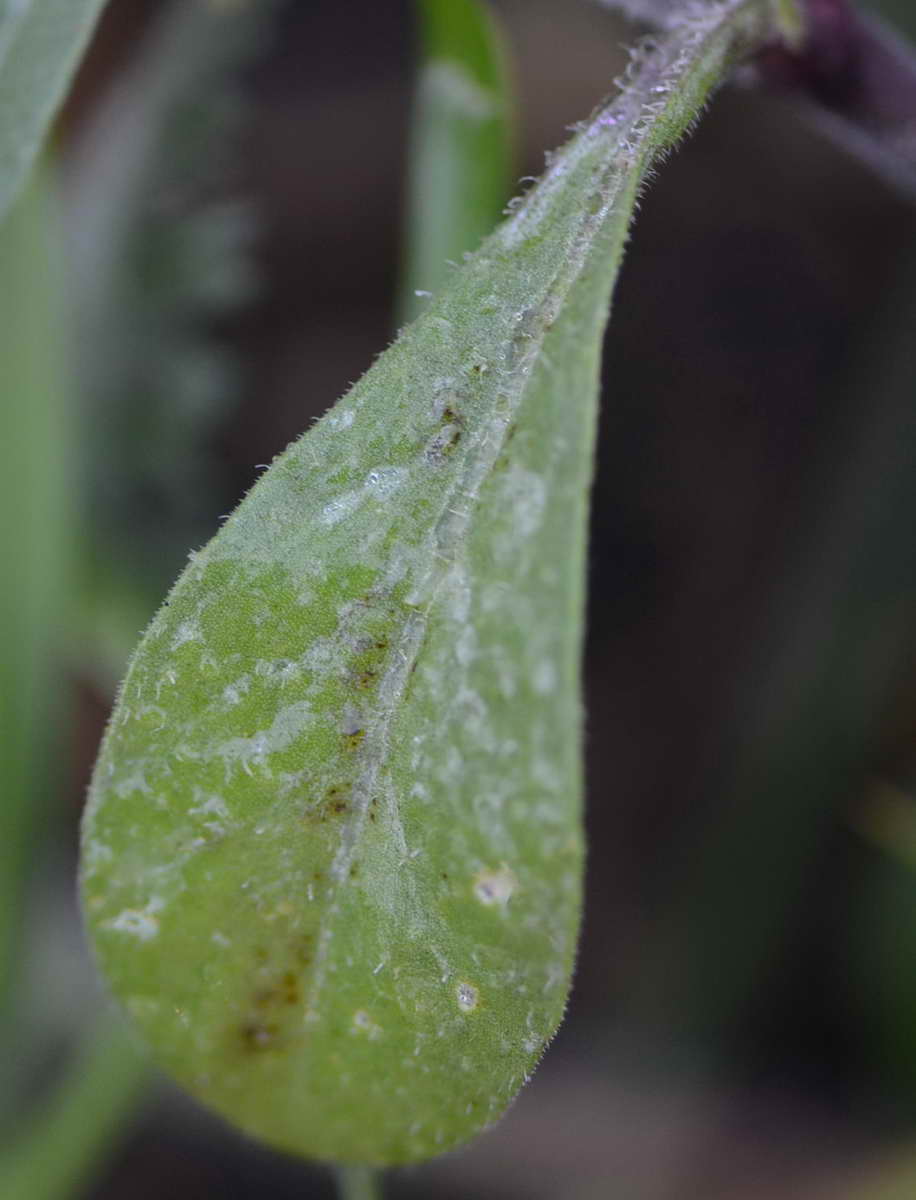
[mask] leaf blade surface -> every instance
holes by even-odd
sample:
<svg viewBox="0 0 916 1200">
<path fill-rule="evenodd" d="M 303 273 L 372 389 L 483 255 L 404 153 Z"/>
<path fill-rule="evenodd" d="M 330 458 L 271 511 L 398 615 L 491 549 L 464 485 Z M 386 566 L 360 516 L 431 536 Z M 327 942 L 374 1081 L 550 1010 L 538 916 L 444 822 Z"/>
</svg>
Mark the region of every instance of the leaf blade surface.
<svg viewBox="0 0 916 1200">
<path fill-rule="evenodd" d="M 498 1117 L 533 1067 L 560 1020 L 568 991 L 578 925 L 582 862 L 579 674 L 588 489 L 591 473 L 601 338 L 635 199 L 651 163 L 681 136 L 736 53 L 770 29 L 766 5 L 732 3 L 701 10 L 666 42 L 639 53 L 621 97 L 597 111 L 551 163 L 541 183 L 345 398 L 273 464 L 216 538 L 192 560 L 134 657 L 99 761 L 84 827 L 84 903 L 97 954 L 116 991 L 170 1069 L 194 1092 L 247 1130 L 286 1149 L 325 1158 L 382 1165 L 421 1159 L 458 1145 Z"/>
</svg>

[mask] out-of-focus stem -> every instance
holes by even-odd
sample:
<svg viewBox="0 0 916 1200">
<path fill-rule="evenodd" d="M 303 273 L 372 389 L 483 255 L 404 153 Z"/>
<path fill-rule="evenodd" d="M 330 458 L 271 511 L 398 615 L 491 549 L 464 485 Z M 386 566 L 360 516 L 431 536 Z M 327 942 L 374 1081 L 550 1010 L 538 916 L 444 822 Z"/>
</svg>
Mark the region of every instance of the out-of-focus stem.
<svg viewBox="0 0 916 1200">
<path fill-rule="evenodd" d="M 426 296 L 437 291 L 446 277 L 450 262 L 459 262 L 464 252 L 472 252 L 497 223 L 509 194 L 511 145 L 509 85 L 501 40 L 494 16 L 481 0 L 416 0 L 419 40 L 419 63 L 410 145 L 405 267 L 398 315 L 402 322 L 413 318 L 423 309 Z"/>
<path fill-rule="evenodd" d="M 40 169 L 0 227 L 0 373 L 4 430 L 0 439 L 0 555 L 4 584 L 0 591 L 0 933 L 0 1029 L 10 1029 L 9 1011 L 16 998 L 23 923 L 24 891 L 33 845 L 43 815 L 51 810 L 45 798 L 52 789 L 61 689 L 54 667 L 61 650 L 59 634 L 71 582 L 70 563 L 74 506 L 69 466 L 72 437 L 68 419 L 73 405 L 63 370 L 63 324 L 58 302 L 60 255 L 55 253 L 53 197 L 49 170 Z"/>
<path fill-rule="evenodd" d="M 5 1200 L 66 1200 L 80 1194 L 104 1157 L 126 1119 L 130 1116 L 147 1079 L 148 1066 L 124 1030 L 119 1028 L 100 1030 L 89 1038 L 49 1102 L 18 1131 L 11 1146 L 0 1157 L 0 1195 Z"/>
<path fill-rule="evenodd" d="M 381 1173 L 372 1168 L 357 1166 L 343 1166 L 336 1169 L 336 1180 L 340 1200 L 382 1200 Z"/>
</svg>

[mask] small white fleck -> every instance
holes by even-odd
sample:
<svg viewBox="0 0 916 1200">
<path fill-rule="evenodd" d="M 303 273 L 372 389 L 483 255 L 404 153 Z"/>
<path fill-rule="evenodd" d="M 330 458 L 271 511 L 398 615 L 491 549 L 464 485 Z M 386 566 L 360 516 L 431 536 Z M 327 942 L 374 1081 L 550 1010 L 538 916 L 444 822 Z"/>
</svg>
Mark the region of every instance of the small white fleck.
<svg viewBox="0 0 916 1200">
<path fill-rule="evenodd" d="M 458 984 L 456 991 L 458 1007 L 464 1012 L 469 1012 L 476 1008 L 478 1003 L 478 990 L 472 985 L 466 982 L 462 982 Z"/>
<path fill-rule="evenodd" d="M 351 736 L 359 734 L 363 732 L 365 728 L 365 720 L 360 711 L 351 705 L 347 705 L 344 710 L 339 728 L 341 733 L 347 736 Z"/>
<path fill-rule="evenodd" d="M 153 897 L 144 909 L 126 909 L 113 918 L 103 922 L 103 927 L 134 936 L 143 941 L 149 940 L 157 935 L 159 930 L 159 920 L 154 914 L 161 910 L 164 902 L 159 897 Z"/>
<path fill-rule="evenodd" d="M 320 515 L 320 519 L 325 526 L 334 526 L 355 511 L 364 496 L 361 490 L 346 493 L 325 505 Z"/>
<path fill-rule="evenodd" d="M 548 660 L 543 660 L 536 665 L 532 677 L 532 685 L 536 693 L 540 695 L 549 695 L 556 689 L 556 672 L 553 663 Z"/>
<path fill-rule="evenodd" d="M 195 800 L 201 800 L 198 804 L 188 810 L 189 815 L 215 815 L 225 820 L 229 820 L 229 813 L 224 800 L 219 795 L 211 795 L 204 797 L 199 789 L 195 795 Z"/>
<path fill-rule="evenodd" d="M 187 620 L 180 623 L 177 629 L 171 645 L 172 650 L 190 642 L 201 640 L 201 635 L 199 627 L 196 623 L 190 620 Z"/>
<path fill-rule="evenodd" d="M 514 872 L 504 863 L 499 869 L 484 869 L 474 878 L 473 889 L 478 900 L 483 904 L 489 906 L 499 905 L 505 907 L 518 886 L 518 880 Z"/>
<path fill-rule="evenodd" d="M 131 773 L 120 778 L 114 785 L 114 792 L 120 800 L 135 792 L 140 792 L 146 795 L 150 795 L 152 790 L 146 780 L 143 770 L 139 767 L 135 767 Z"/>
<path fill-rule="evenodd" d="M 381 1027 L 374 1023 L 368 1013 L 364 1010 L 357 1010 L 353 1016 L 353 1031 L 359 1033 L 365 1033 L 369 1040 L 376 1040 L 382 1033 Z"/>
<path fill-rule="evenodd" d="M 368 473 L 364 485 L 366 489 L 381 497 L 387 497 L 394 493 L 403 483 L 407 475 L 406 468 L 386 467 L 373 470 Z"/>
<path fill-rule="evenodd" d="M 355 418 L 355 411 L 352 409 L 340 409 L 329 414 L 327 421 L 328 427 L 334 430 L 344 430 L 351 427 Z"/>
</svg>

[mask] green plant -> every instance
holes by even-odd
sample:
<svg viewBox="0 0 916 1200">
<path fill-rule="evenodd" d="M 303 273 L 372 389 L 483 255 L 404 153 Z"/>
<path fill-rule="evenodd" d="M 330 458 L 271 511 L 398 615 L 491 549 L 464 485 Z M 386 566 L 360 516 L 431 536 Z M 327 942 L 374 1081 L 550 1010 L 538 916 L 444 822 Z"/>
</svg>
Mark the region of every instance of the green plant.
<svg viewBox="0 0 916 1200">
<path fill-rule="evenodd" d="M 96 954 L 116 993 L 169 1069 L 199 1096 L 248 1130 L 286 1149 L 325 1159 L 382 1165 L 419 1160 L 461 1143 L 500 1115 L 554 1034 L 565 1003 L 576 937 L 581 873 L 579 684 L 587 490 L 590 481 L 600 347 L 610 296 L 638 190 L 654 163 L 681 138 L 731 64 L 783 28 L 771 5 L 741 1 L 694 11 L 634 57 L 621 97 L 597 110 L 510 215 L 355 388 L 274 464 L 212 542 L 194 557 L 133 658 L 98 766 L 84 826 L 83 896 Z"/>
<path fill-rule="evenodd" d="M 474 245 L 505 183 L 504 83 L 477 7 L 424 4 L 437 88 L 422 100 L 415 155 L 418 177 L 440 156 L 475 187 L 455 203 L 455 217 L 415 238 L 406 294 L 438 293 L 357 386 L 271 468 L 212 542 L 194 556 L 133 658 L 97 768 L 84 831 L 83 895 L 95 952 L 116 993 L 163 1063 L 194 1093 L 245 1129 L 284 1149 L 358 1166 L 341 1177 L 353 1196 L 372 1190 L 363 1166 L 428 1158 L 464 1141 L 501 1114 L 557 1027 L 569 985 L 581 885 L 579 666 L 586 523 L 603 330 L 634 206 L 651 171 L 688 130 L 731 66 L 765 50 L 776 57 L 769 74 L 803 62 L 804 18 L 789 1 L 729 0 L 714 4 L 631 6 L 663 28 L 635 53 L 618 97 L 600 107 L 550 163 L 543 180 L 511 206 L 506 222 L 439 287 L 439 263 Z M 441 210 L 459 190 L 450 183 Z"/>
</svg>

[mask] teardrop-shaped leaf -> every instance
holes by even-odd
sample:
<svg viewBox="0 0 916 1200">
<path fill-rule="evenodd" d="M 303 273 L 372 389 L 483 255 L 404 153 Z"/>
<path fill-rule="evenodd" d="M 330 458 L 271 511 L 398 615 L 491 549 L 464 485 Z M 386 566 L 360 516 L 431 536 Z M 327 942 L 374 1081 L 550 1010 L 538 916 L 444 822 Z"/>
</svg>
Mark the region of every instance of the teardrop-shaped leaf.
<svg viewBox="0 0 916 1200">
<path fill-rule="evenodd" d="M 662 43 L 637 54 L 620 97 L 586 122 L 513 214 L 343 400 L 277 460 L 212 542 L 195 556 L 152 624 L 132 662 L 97 766 L 84 828 L 83 902 L 98 957 L 116 992 L 166 1065 L 192 1092 L 249 1131 L 283 1148 L 319 1157 L 382 1164 L 421 1159 L 457 1145 L 496 1118 L 519 1088 L 558 1025 L 567 996 L 577 931 L 582 867 L 579 674 L 588 483 L 591 474 L 600 345 L 611 292 L 638 189 L 652 163 L 681 136 L 732 59 L 770 31 L 769 3 L 733 2 L 700 8 Z"/>
<path fill-rule="evenodd" d="M 104 0 L 0 0 L 0 220 L 4 216 L 28 171 L 103 6 Z"/>
</svg>

